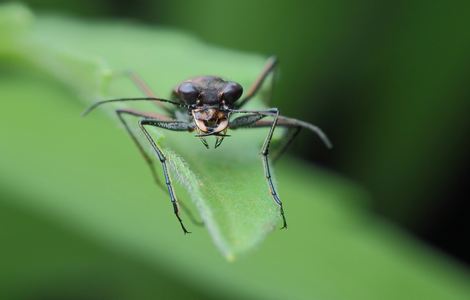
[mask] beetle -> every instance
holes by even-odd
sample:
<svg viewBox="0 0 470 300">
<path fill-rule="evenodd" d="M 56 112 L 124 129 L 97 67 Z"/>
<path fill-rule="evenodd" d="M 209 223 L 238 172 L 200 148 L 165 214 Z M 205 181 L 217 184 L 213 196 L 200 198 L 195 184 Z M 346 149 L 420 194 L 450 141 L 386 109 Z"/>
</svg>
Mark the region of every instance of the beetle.
<svg viewBox="0 0 470 300">
<path fill-rule="evenodd" d="M 129 101 L 153 101 L 159 103 L 166 113 L 144 112 L 131 109 L 115 109 L 116 114 L 151 169 L 152 175 L 157 184 L 162 185 L 153 167 L 153 162 L 129 126 L 124 116 L 131 115 L 140 118 L 138 124 L 152 148 L 161 164 L 166 187 L 168 191 L 175 215 L 184 233 L 190 233 L 186 228 L 179 214 L 179 205 L 168 170 L 166 156 L 147 130 L 148 126 L 174 131 L 196 132 L 198 137 L 206 148 L 210 148 L 206 138 L 212 136 L 216 138 L 214 148 L 219 147 L 227 135 L 227 130 L 235 130 L 241 128 L 254 128 L 267 127 L 269 130 L 260 150 L 265 176 L 272 198 L 279 207 L 283 223 L 282 228 L 287 228 L 287 222 L 282 204 L 272 180 L 269 153 L 271 141 L 276 127 L 287 128 L 285 140 L 276 158 L 280 156 L 303 128 L 307 129 L 317 134 L 328 148 L 332 147 L 330 140 L 319 127 L 304 121 L 280 115 L 278 108 L 273 108 L 257 110 L 242 109 L 258 92 L 267 78 L 275 71 L 278 61 L 275 57 L 269 57 L 262 71 L 243 97 L 243 88 L 239 83 L 216 76 L 199 76 L 183 81 L 173 89 L 171 99 L 157 98 L 143 80 L 134 73 L 129 74 L 134 83 L 145 93 L 147 97 L 123 98 L 104 100 L 94 103 L 82 115 L 86 115 L 97 107 L 107 103 Z M 171 108 L 163 104 L 172 104 Z M 269 116 L 272 120 L 266 120 Z"/>
</svg>

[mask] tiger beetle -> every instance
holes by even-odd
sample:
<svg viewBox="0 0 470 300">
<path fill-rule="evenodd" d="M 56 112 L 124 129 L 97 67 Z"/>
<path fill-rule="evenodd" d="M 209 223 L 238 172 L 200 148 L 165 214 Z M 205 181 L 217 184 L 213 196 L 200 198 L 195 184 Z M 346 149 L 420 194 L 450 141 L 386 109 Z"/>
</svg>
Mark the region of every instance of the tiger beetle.
<svg viewBox="0 0 470 300">
<path fill-rule="evenodd" d="M 270 74 L 274 73 L 278 62 L 275 57 L 270 57 L 257 79 L 253 82 L 245 96 L 242 99 L 243 89 L 241 85 L 232 81 L 228 81 L 216 76 L 200 76 L 184 81 L 175 87 L 169 100 L 157 97 L 137 74 L 129 72 L 130 79 L 147 97 L 109 99 L 97 102 L 90 106 L 82 115 L 86 115 L 99 106 L 107 103 L 129 101 L 155 101 L 166 113 L 144 112 L 131 109 L 117 109 L 115 112 L 147 163 L 157 184 L 164 188 L 155 171 L 152 160 L 130 128 L 124 117 L 128 115 L 139 117 L 138 125 L 152 147 L 161 164 L 166 185 L 174 211 L 184 233 L 190 233 L 184 225 L 179 213 L 179 207 L 184 208 L 177 200 L 171 180 L 168 173 L 167 160 L 164 154 L 147 130 L 148 125 L 166 130 L 194 132 L 206 148 L 210 148 L 206 138 L 212 136 L 216 137 L 214 148 L 220 146 L 224 138 L 230 136 L 226 134 L 228 129 L 233 130 L 241 128 L 257 128 L 268 127 L 269 130 L 260 151 L 264 169 L 265 176 L 272 198 L 279 207 L 283 223 L 282 228 L 288 228 L 282 204 L 272 180 L 269 159 L 269 153 L 271 141 L 275 128 L 280 127 L 288 129 L 284 132 L 283 140 L 278 152 L 271 159 L 276 160 L 286 149 L 298 134 L 302 128 L 308 129 L 318 135 L 327 147 L 331 148 L 332 144 L 319 127 L 304 121 L 280 115 L 278 108 L 255 110 L 242 109 L 257 93 Z M 270 89 L 272 93 L 274 77 L 272 75 Z M 232 115 L 240 115 L 232 119 Z M 164 105 L 171 104 L 171 108 Z M 265 120 L 268 116 L 272 120 Z"/>
</svg>

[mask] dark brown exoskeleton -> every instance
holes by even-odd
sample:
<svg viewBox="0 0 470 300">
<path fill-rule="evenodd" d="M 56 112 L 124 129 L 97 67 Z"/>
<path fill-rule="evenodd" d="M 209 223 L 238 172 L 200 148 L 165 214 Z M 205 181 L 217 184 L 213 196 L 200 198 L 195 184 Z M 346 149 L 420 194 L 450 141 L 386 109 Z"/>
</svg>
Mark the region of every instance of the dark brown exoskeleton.
<svg viewBox="0 0 470 300">
<path fill-rule="evenodd" d="M 98 102 L 89 107 L 83 114 L 86 115 L 98 106 L 106 103 L 126 101 L 154 101 L 160 104 L 167 103 L 177 106 L 178 110 L 173 110 L 161 104 L 167 115 L 147 112 L 142 112 L 130 109 L 120 109 L 116 110 L 117 115 L 150 167 L 153 177 L 157 184 L 162 185 L 153 167 L 153 162 L 124 119 L 124 115 L 130 115 L 140 117 L 139 126 L 151 145 L 162 166 L 166 184 L 174 210 L 176 216 L 184 232 L 189 233 L 185 227 L 179 214 L 178 203 L 168 171 L 165 155 L 147 131 L 146 126 L 151 126 L 174 131 L 180 131 L 197 132 L 197 136 L 206 147 L 210 148 L 205 137 L 216 136 L 215 149 L 222 143 L 228 129 L 270 127 L 261 149 L 261 155 L 265 171 L 265 175 L 271 195 L 279 207 L 283 222 L 282 228 L 288 228 L 282 204 L 272 180 L 268 156 L 271 141 L 275 128 L 279 126 L 289 129 L 285 133 L 287 137 L 274 159 L 278 158 L 297 135 L 302 128 L 309 129 L 318 135 L 328 148 L 331 148 L 331 143 L 325 134 L 316 126 L 306 122 L 280 115 L 278 108 L 272 108 L 261 110 L 245 110 L 241 109 L 247 102 L 255 96 L 269 74 L 273 73 L 277 64 L 276 57 L 270 57 L 261 73 L 242 99 L 243 89 L 240 84 L 213 76 L 202 76 L 183 81 L 173 91 L 171 100 L 156 97 L 145 83 L 134 73 L 130 74 L 132 80 L 148 97 L 111 99 Z M 242 115 L 233 119 L 232 115 Z M 270 116 L 273 120 L 264 120 Z"/>
</svg>

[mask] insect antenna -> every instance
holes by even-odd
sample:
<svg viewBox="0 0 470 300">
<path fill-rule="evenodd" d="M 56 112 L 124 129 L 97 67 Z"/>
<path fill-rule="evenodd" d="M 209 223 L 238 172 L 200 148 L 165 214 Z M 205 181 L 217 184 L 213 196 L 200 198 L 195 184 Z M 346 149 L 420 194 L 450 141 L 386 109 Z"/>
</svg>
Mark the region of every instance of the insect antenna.
<svg viewBox="0 0 470 300">
<path fill-rule="evenodd" d="M 189 108 L 189 105 L 184 104 L 177 102 L 161 98 L 149 97 L 140 97 L 136 98 L 120 98 L 105 100 L 99 101 L 93 104 L 85 110 L 82 114 L 82 116 L 85 116 L 95 109 L 97 107 L 101 105 L 114 102 L 135 101 L 156 101 L 164 103 L 169 103 L 179 107 Z"/>
</svg>

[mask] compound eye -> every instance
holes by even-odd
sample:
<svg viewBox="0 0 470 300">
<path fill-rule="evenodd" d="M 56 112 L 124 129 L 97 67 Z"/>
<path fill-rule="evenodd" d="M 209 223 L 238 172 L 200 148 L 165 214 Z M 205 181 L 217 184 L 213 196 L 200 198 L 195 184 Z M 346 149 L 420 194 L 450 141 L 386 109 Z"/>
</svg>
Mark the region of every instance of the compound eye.
<svg viewBox="0 0 470 300">
<path fill-rule="evenodd" d="M 222 99 L 229 103 L 234 103 L 235 101 L 239 99 L 243 92 L 243 89 L 241 85 L 235 82 L 230 82 L 228 83 L 227 83 L 223 91 L 222 92 Z"/>
<path fill-rule="evenodd" d="M 195 104 L 199 95 L 199 92 L 193 84 L 189 82 L 183 82 L 178 88 L 178 93 L 183 100 L 188 104 Z"/>
</svg>

